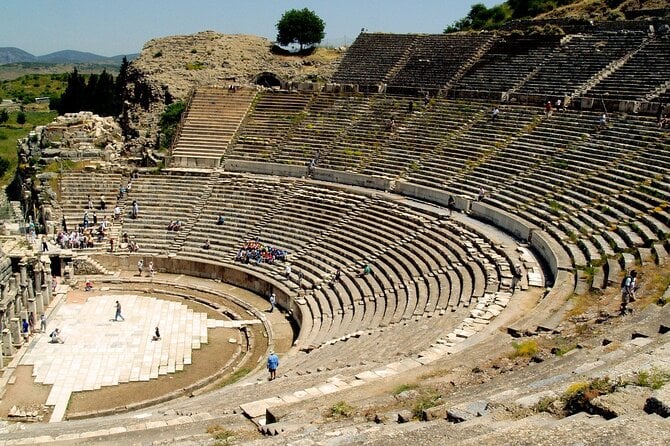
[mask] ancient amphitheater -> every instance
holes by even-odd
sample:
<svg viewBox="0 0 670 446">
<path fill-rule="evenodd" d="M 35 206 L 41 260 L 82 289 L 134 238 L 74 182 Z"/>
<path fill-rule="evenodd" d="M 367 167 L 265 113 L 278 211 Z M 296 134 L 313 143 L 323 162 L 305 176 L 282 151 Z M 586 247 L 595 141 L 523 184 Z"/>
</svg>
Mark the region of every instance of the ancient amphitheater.
<svg viewBox="0 0 670 446">
<path fill-rule="evenodd" d="M 112 171 L 92 170 L 62 173 L 46 225 L 52 232 L 78 224 L 89 206 L 88 197 L 107 197 L 107 216 L 117 204 L 122 212 L 103 241 L 83 250 L 61 249 L 49 240 L 49 252 L 36 256 L 18 245 L 3 259 L 3 387 L 9 393 L 20 365 L 34 365 L 33 376 L 50 386 L 47 423 L 3 424 L 0 444 L 407 444 L 669 444 L 670 346 L 668 335 L 670 288 L 651 292 L 652 271 L 667 288 L 670 223 L 670 158 L 668 130 L 657 125 L 662 105 L 670 101 L 670 34 L 663 23 L 619 22 L 569 28 L 565 36 L 527 36 L 491 34 L 408 35 L 363 33 L 348 50 L 329 84 L 302 83 L 267 89 L 210 85 L 194 88 L 163 170 L 127 166 Z M 568 318 L 581 329 L 578 347 L 515 366 L 506 362 L 512 341 L 559 338 Z M 45 312 L 71 334 L 63 345 L 50 345 L 38 335 L 22 346 L 19 321 L 28 311 Z M 632 305 L 633 315 L 618 316 L 619 286 L 624 270 L 641 270 L 649 294 Z M 607 381 L 610 389 L 566 417 L 552 411 L 576 385 Z M 215 369 L 161 395 L 140 385 L 177 378 L 199 363 L 218 362 Z M 129 400 L 87 413 L 74 394 L 106 390 L 126 395 Z M 285 250 L 288 257 L 271 262 L 238 261 L 250 242 Z M 609 296 L 592 318 L 574 314 L 581 299 Z M 264 360 L 275 349 L 281 361 L 277 380 L 268 381 Z M 115 300 L 122 300 L 127 325 L 111 321 Z M 416 408 L 429 386 L 437 390 L 431 404 Z M 642 386 L 640 376 L 659 375 L 660 386 Z M 149 339 L 157 323 L 164 332 L 161 346 Z M 523 270 L 518 290 L 511 289 L 515 264 Z M 82 289 L 85 275 L 96 287 L 89 296 Z M 202 356 L 214 341 L 229 347 Z M 281 311 L 267 312 L 272 292 Z M 131 218 L 132 202 L 140 204 L 138 218 Z M 138 252 L 129 252 L 126 239 L 139 244 Z M 130 181 L 133 187 L 123 195 L 118 188 Z M 138 276 L 136 266 L 141 258 L 146 269 Z M 51 288 L 52 274 L 63 279 Z M 166 229 L 179 220 L 180 231 Z M 68 361 L 82 349 L 85 357 Z M 127 338 L 122 328 L 136 328 Z"/>
</svg>

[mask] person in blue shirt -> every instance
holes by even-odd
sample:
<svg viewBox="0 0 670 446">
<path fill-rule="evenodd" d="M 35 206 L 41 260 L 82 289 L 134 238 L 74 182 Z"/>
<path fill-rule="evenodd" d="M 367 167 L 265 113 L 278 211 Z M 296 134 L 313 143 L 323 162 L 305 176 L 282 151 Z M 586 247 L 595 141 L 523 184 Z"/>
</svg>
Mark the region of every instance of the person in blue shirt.
<svg viewBox="0 0 670 446">
<path fill-rule="evenodd" d="M 270 380 L 274 380 L 276 377 L 276 371 L 278 367 L 279 363 L 279 359 L 277 355 L 272 351 L 271 351 L 267 361 L 267 367 L 269 371 L 270 375 Z"/>
</svg>

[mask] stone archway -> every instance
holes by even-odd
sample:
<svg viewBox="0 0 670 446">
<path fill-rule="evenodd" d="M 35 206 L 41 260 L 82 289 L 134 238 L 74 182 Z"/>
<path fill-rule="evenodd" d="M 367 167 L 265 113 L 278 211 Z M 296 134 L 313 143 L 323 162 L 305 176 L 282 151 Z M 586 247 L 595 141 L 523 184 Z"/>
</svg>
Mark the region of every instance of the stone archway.
<svg viewBox="0 0 670 446">
<path fill-rule="evenodd" d="M 278 87 L 282 87 L 287 82 L 280 77 L 274 73 L 270 72 L 261 72 L 254 76 L 252 80 L 254 84 L 269 88 Z"/>
</svg>

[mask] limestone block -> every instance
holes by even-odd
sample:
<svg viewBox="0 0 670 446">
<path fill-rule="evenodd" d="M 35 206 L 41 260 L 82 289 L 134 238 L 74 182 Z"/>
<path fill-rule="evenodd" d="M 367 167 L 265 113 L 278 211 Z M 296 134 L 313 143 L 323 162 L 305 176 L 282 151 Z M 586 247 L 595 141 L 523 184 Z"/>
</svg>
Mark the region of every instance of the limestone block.
<svg viewBox="0 0 670 446">
<path fill-rule="evenodd" d="M 670 384 L 666 384 L 660 389 L 653 392 L 646 401 L 644 407 L 644 411 L 650 414 L 654 414 L 654 413 L 666 418 L 670 415 Z"/>
</svg>

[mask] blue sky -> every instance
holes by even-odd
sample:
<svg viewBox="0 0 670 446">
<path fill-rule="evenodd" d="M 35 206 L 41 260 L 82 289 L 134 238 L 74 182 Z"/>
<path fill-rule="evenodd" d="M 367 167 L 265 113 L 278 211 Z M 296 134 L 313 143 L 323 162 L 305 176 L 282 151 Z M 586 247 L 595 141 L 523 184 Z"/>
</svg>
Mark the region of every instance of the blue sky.
<svg viewBox="0 0 670 446">
<path fill-rule="evenodd" d="M 276 35 L 275 23 L 287 9 L 306 7 L 316 12 L 326 23 L 326 38 L 324 43 L 335 45 L 350 44 L 363 28 L 373 31 L 404 33 L 408 32 L 439 33 L 447 26 L 465 15 L 473 3 L 483 3 L 489 6 L 503 2 L 500 0 L 413 0 L 323 0 L 317 1 L 267 0 L 96 0 L 0 0 L 0 47 L 18 47 L 37 56 L 67 49 L 91 52 L 107 56 L 140 52 L 145 42 L 153 38 L 209 30 L 230 34 L 252 34 L 274 39 Z"/>
</svg>

